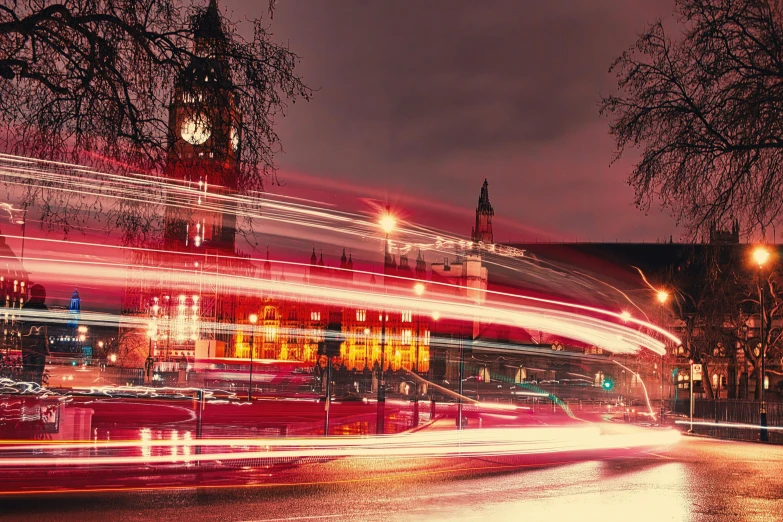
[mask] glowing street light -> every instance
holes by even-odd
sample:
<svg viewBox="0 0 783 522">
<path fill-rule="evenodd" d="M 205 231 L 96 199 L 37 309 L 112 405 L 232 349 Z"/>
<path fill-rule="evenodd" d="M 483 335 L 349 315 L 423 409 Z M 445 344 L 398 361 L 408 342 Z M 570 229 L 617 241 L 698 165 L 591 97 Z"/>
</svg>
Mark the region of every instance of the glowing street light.
<svg viewBox="0 0 783 522">
<path fill-rule="evenodd" d="M 759 268 L 763 267 L 769 259 L 770 255 L 769 251 L 763 246 L 757 246 L 753 251 L 752 256 L 755 263 L 758 264 Z"/>
<path fill-rule="evenodd" d="M 255 326 L 258 320 L 257 314 L 250 314 L 248 319 L 252 326 L 250 349 L 250 361 L 249 380 L 248 397 L 248 401 L 252 401 L 252 388 L 253 366 L 254 349 L 255 339 Z"/>
<path fill-rule="evenodd" d="M 765 389 L 764 384 L 766 376 L 766 363 L 765 356 L 766 348 L 765 343 L 766 339 L 765 324 L 765 286 L 763 282 L 763 272 L 764 266 L 770 258 L 770 252 L 766 247 L 760 245 L 755 248 L 752 253 L 753 260 L 758 266 L 758 281 L 760 312 L 760 329 L 759 334 L 761 342 L 761 375 L 756 378 L 761 380 L 760 393 L 760 439 L 763 443 L 768 441 L 767 421 L 767 414 L 764 393 Z"/>
<path fill-rule="evenodd" d="M 376 423 L 376 433 L 381 434 L 384 432 L 385 389 L 385 347 L 386 325 L 386 312 L 382 308 L 381 313 L 382 324 L 381 327 L 381 339 L 380 362 L 378 384 L 377 399 L 378 411 Z M 396 225 L 396 220 L 391 213 L 388 204 L 384 213 L 379 220 L 379 224 L 385 235 L 385 239 L 384 252 L 385 256 L 389 256 L 389 235 L 394 229 Z"/>
<path fill-rule="evenodd" d="M 380 218 L 379 223 L 382 229 L 387 235 L 391 233 L 394 229 L 396 225 L 396 220 L 393 215 L 388 212 L 388 207 L 386 213 Z"/>
<path fill-rule="evenodd" d="M 631 316 L 630 312 L 626 311 L 623 311 L 621 314 L 621 319 L 626 322 L 630 320 L 632 316 Z"/>
<path fill-rule="evenodd" d="M 425 289 L 425 285 L 423 283 L 419 282 L 414 285 L 413 289 L 417 296 L 421 297 L 424 293 Z"/>
<path fill-rule="evenodd" d="M 660 323 L 663 324 L 664 310 L 664 306 L 668 300 L 669 294 L 665 289 L 661 289 L 656 292 L 656 297 L 661 306 L 660 311 Z M 663 370 L 665 361 L 662 353 L 661 358 L 661 369 L 660 374 L 661 380 L 660 391 L 661 395 L 660 419 L 663 419 L 664 411 L 663 399 L 664 395 L 664 372 Z"/>
</svg>

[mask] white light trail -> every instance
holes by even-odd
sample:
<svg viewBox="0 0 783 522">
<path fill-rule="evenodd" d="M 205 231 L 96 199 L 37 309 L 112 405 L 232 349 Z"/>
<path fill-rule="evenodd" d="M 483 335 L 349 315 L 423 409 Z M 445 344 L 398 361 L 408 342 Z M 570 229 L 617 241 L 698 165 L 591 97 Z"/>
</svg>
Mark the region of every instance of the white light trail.
<svg viewBox="0 0 783 522">
<path fill-rule="evenodd" d="M 191 462 L 229 461 L 242 459 L 309 458 L 403 458 L 464 456 L 476 457 L 549 454 L 608 450 L 671 445 L 681 437 L 677 430 L 654 430 L 614 435 L 602 435 L 596 427 L 562 428 L 508 428 L 455 431 L 424 431 L 399 435 L 359 437 L 279 439 L 216 439 L 146 440 L 133 442 L 80 443 L 21 445 L 15 448 L 4 445 L 2 449 L 66 450 L 140 447 L 143 455 L 119 456 L 65 457 L 61 456 L 11 457 L 0 457 L 0 467 L 81 466 L 156 464 Z M 152 447 L 194 447 L 226 449 L 213 453 L 181 455 L 169 454 L 152 455 Z"/>
<path fill-rule="evenodd" d="M 417 313 L 430 315 L 437 312 L 441 317 L 467 321 L 478 321 L 544 332 L 598 346 L 616 353 L 636 353 L 641 346 L 660 354 L 665 353 L 665 345 L 659 340 L 627 326 L 572 312 L 520 303 L 488 302 L 478 305 L 467 299 L 445 295 L 429 298 L 414 298 L 404 293 L 381 292 L 368 285 L 355 284 L 349 287 L 326 286 L 294 281 L 267 280 L 221 273 L 221 285 L 225 290 L 240 294 L 275 295 L 281 298 L 300 299 L 331 305 L 363 307 L 400 312 L 413 308 Z M 114 284 L 121 288 L 127 282 L 124 270 L 104 263 L 76 260 L 49 261 L 41 258 L 27 259 L 28 264 L 35 263 L 37 273 L 60 278 L 65 271 L 78 280 L 88 278 Z M 198 271 L 163 269 L 149 267 L 150 271 L 166 272 L 173 284 L 182 286 L 192 283 L 193 277 L 199 275 Z M 45 320 L 48 313 L 20 310 L 18 316 Z M 148 323 L 147 318 L 126 318 L 132 321 Z M 89 317 L 83 313 L 85 323 Z M 228 327 L 222 324 L 214 326 Z"/>
</svg>

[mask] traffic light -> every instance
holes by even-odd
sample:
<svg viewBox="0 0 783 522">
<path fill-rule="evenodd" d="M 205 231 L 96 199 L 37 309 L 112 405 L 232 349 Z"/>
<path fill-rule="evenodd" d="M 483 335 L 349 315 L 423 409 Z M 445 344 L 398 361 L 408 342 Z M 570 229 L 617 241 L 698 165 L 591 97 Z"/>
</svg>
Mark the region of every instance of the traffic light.
<svg viewBox="0 0 783 522">
<path fill-rule="evenodd" d="M 344 337 L 342 334 L 342 312 L 331 311 L 329 314 L 329 322 L 325 331 L 324 348 L 325 355 L 329 357 L 340 357 L 340 345 L 344 341 Z"/>
<path fill-rule="evenodd" d="M 605 378 L 603 382 L 602 386 L 604 390 L 608 391 L 612 390 L 614 384 L 612 380 L 611 379 Z"/>
</svg>

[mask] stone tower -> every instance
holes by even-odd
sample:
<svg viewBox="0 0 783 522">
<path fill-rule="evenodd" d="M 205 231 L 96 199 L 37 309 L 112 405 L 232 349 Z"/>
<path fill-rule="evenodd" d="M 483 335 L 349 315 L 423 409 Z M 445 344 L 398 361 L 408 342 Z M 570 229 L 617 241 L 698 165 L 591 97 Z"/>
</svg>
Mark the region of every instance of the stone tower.
<svg viewBox="0 0 783 522">
<path fill-rule="evenodd" d="M 472 241 L 477 242 L 481 242 L 485 244 L 490 244 L 494 243 L 493 235 L 492 220 L 494 215 L 494 211 L 488 197 L 488 182 L 485 178 L 481 191 L 476 212 L 476 221 L 471 233 Z"/>
<path fill-rule="evenodd" d="M 225 50 L 228 43 L 215 0 L 211 0 L 207 8 L 198 12 L 193 21 L 194 56 L 176 82 L 169 109 L 169 146 L 166 176 L 178 183 L 181 189 L 170 194 L 166 212 L 165 249 L 179 251 L 199 251 L 206 248 L 233 253 L 235 248 L 236 222 L 235 203 L 225 197 L 236 193 L 238 186 L 241 139 L 239 131 L 241 116 L 238 111 L 235 91 Z"/>
</svg>

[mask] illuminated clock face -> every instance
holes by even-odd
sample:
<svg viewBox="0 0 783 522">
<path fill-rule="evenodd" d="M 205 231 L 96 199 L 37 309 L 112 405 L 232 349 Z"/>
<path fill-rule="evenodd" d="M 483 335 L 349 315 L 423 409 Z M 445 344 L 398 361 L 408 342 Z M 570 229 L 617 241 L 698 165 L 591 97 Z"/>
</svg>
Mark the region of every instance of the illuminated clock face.
<svg viewBox="0 0 783 522">
<path fill-rule="evenodd" d="M 180 130 L 182 138 L 189 143 L 193 145 L 199 145 L 204 143 L 210 136 L 211 132 L 210 132 L 207 120 L 203 115 L 197 115 L 193 117 L 185 118 L 182 123 Z"/>
<path fill-rule="evenodd" d="M 230 141 L 232 149 L 235 153 L 238 149 L 239 143 L 239 134 L 238 130 L 234 127 L 232 127 L 230 133 Z"/>
</svg>

